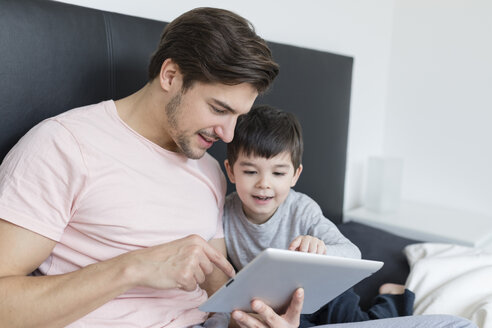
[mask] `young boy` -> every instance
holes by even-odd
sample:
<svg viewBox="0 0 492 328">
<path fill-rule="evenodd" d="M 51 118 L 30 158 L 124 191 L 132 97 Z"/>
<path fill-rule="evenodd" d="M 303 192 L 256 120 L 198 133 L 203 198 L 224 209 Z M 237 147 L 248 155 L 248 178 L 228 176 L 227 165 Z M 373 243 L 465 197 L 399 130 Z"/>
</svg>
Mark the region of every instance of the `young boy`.
<svg viewBox="0 0 492 328">
<path fill-rule="evenodd" d="M 309 197 L 292 189 L 298 180 L 303 168 L 301 163 L 303 144 L 300 125 L 294 115 L 266 106 L 259 106 L 239 118 L 236 127 L 233 141 L 228 144 L 225 165 L 228 177 L 236 186 L 236 191 L 228 196 L 225 203 L 223 224 L 228 255 L 233 265 L 240 270 L 260 252 L 269 247 L 336 256 L 360 258 L 361 254 L 358 248 L 340 233 L 336 226 L 322 214 L 320 207 Z M 360 321 L 412 314 L 414 295 L 401 285 L 384 284 L 379 291 L 386 294 L 376 297 L 373 307 L 366 312 L 362 311 L 359 306 L 359 297 L 351 289 L 336 298 L 313 314 L 301 316 L 301 327 L 308 327 L 323 324 Z"/>
</svg>

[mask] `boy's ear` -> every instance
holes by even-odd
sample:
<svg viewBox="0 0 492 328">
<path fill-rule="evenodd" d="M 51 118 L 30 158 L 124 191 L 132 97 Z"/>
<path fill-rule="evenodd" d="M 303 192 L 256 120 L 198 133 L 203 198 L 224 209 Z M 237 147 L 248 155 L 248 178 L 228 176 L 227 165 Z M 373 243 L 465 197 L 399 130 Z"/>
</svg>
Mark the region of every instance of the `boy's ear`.
<svg viewBox="0 0 492 328">
<path fill-rule="evenodd" d="M 232 166 L 230 165 L 228 160 L 226 159 L 224 162 L 224 166 L 225 166 L 228 177 L 231 183 L 235 184 L 235 180 Z"/>
<path fill-rule="evenodd" d="M 292 177 L 291 187 L 294 187 L 298 180 L 301 173 L 303 169 L 303 167 L 301 163 L 294 174 L 293 179 Z"/>
</svg>

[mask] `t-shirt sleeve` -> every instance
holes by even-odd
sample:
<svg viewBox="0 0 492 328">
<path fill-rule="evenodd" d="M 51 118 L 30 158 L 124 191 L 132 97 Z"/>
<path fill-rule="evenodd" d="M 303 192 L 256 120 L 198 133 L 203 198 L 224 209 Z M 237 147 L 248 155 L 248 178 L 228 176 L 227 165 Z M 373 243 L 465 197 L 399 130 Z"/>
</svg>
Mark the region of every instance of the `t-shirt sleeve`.
<svg viewBox="0 0 492 328">
<path fill-rule="evenodd" d="M 334 223 L 324 216 L 321 209 L 318 204 L 311 200 L 306 207 L 306 212 L 310 214 L 306 216 L 306 220 L 304 221 L 308 235 L 313 236 L 321 240 L 325 243 L 327 250 L 327 255 L 354 258 L 361 258 L 361 253 L 357 246 L 355 245 L 341 233 Z"/>
<path fill-rule="evenodd" d="M 54 119 L 49 119 L 42 122 L 33 128 L 22 138 L 6 156 L 0 168 L 0 218 L 54 240 L 59 241 L 72 215 L 76 208 L 75 201 L 81 195 L 87 174 L 80 147 L 73 135 L 63 126 Z"/>
</svg>

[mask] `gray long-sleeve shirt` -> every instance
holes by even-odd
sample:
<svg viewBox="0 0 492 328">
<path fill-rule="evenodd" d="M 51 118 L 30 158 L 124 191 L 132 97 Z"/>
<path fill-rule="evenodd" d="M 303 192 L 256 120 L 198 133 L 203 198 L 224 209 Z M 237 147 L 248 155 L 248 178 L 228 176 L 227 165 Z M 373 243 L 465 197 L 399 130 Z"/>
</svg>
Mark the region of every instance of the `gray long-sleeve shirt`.
<svg viewBox="0 0 492 328">
<path fill-rule="evenodd" d="M 227 196 L 225 204 L 223 222 L 226 246 L 228 255 L 236 269 L 240 270 L 263 250 L 268 247 L 286 249 L 295 238 L 301 235 L 311 235 L 325 242 L 327 249 L 327 255 L 355 258 L 360 258 L 361 254 L 358 248 L 340 233 L 337 227 L 323 215 L 321 209 L 317 203 L 306 195 L 291 189 L 288 196 L 269 220 L 260 225 L 252 223 L 247 219 L 242 208 L 242 204 L 236 192 Z"/>
</svg>

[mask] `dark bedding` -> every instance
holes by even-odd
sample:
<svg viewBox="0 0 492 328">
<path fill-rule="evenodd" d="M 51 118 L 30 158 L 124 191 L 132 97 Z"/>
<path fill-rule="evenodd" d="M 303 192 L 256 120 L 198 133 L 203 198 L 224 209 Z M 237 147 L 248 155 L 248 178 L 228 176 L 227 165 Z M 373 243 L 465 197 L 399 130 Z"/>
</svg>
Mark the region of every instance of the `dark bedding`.
<svg viewBox="0 0 492 328">
<path fill-rule="evenodd" d="M 407 245 L 419 242 L 415 240 L 404 238 L 379 229 L 355 222 L 347 222 L 337 226 L 345 236 L 358 246 L 362 254 L 362 258 L 366 259 L 383 261 L 385 263 L 383 268 L 370 277 L 367 278 L 355 286 L 355 290 L 361 297 L 361 306 L 366 309 L 370 304 L 372 298 L 377 295 L 379 286 L 387 282 L 404 284 L 409 273 L 409 267 L 406 258 L 402 252 L 403 248 Z"/>
</svg>

